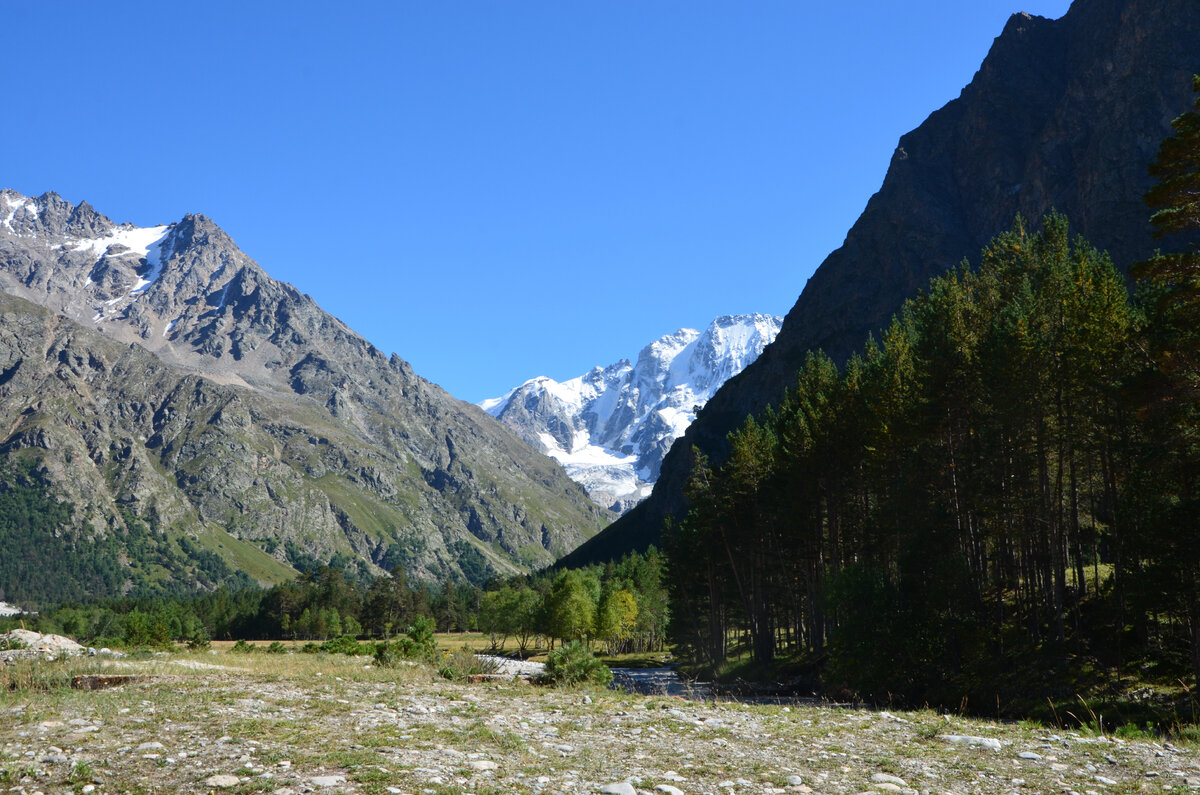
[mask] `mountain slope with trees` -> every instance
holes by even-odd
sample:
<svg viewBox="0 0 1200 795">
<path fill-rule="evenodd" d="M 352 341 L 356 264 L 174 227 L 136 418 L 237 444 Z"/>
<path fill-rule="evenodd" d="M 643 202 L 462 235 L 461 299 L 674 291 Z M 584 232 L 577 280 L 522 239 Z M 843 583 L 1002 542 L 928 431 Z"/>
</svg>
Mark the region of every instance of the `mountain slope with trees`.
<svg viewBox="0 0 1200 795">
<path fill-rule="evenodd" d="M 387 357 L 291 286 L 272 279 L 208 218 L 190 215 L 175 224 L 148 229 L 116 224 L 85 204 L 71 205 L 52 193 L 34 198 L 0 190 L 0 428 L 0 458 L 33 463 L 37 480 L 72 508 L 70 520 L 57 531 L 80 539 L 124 538 L 135 521 L 157 536 L 168 532 L 263 582 L 278 581 L 299 569 L 345 559 L 351 568 L 377 573 L 401 566 L 417 580 L 485 579 L 494 574 L 526 571 L 549 563 L 603 527 L 603 514 L 554 462 L 533 450 L 477 407 L 456 400 L 419 376 L 398 356 Z M 159 566 L 150 579 L 170 579 L 171 566 Z M 202 580 L 177 569 L 183 580 L 195 586 Z M 140 574 L 119 587 L 142 584 Z M 171 551 L 189 557 L 173 539 Z"/>
<path fill-rule="evenodd" d="M 656 543 L 665 517 L 682 515 L 692 446 L 719 462 L 729 453 L 725 436 L 748 416 L 780 401 L 812 349 L 820 348 L 839 364 L 861 345 L 868 333 L 879 334 L 904 300 L 925 287 L 929 279 L 974 256 L 1018 214 L 1036 220 L 1054 208 L 1066 214 L 1079 232 L 1100 249 L 1108 251 L 1121 270 L 1155 250 L 1142 196 L 1153 184 L 1145 169 L 1174 119 L 1188 103 L 1192 74 L 1200 71 L 1200 5 L 1186 0 L 1077 0 L 1061 20 L 1014 14 L 964 92 L 901 139 L 882 185 L 838 249 L 817 269 L 786 319 L 778 338 L 751 367 L 724 385 L 668 454 L 653 495 L 568 559 L 576 564 Z"/>
</svg>

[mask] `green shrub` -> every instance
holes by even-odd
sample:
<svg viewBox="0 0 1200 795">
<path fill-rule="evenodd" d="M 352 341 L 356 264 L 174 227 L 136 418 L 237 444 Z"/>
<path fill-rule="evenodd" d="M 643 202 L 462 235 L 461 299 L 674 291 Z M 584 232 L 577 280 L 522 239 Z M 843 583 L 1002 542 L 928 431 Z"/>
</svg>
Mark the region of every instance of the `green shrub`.
<svg viewBox="0 0 1200 795">
<path fill-rule="evenodd" d="M 194 637 L 188 640 L 186 645 L 189 650 L 196 651 L 208 651 L 211 647 L 211 642 L 207 633 L 202 628 Z"/>
<path fill-rule="evenodd" d="M 352 635 L 343 635 L 337 638 L 330 639 L 320 644 L 320 650 L 329 653 L 342 654 L 352 656 L 369 653 L 366 645 L 359 643 Z"/>
<path fill-rule="evenodd" d="M 26 648 L 26 645 L 21 641 L 14 637 L 0 636 L 0 651 L 18 650 Z"/>
<path fill-rule="evenodd" d="M 580 642 L 574 641 L 561 647 L 550 654 L 547 660 L 544 677 L 546 681 L 558 685 L 575 685 L 589 683 L 606 688 L 612 681 L 613 677 L 609 668 L 599 661 L 587 646 Z"/>
<path fill-rule="evenodd" d="M 1158 738 L 1158 733 L 1153 722 L 1145 722 L 1144 728 L 1132 723 L 1119 725 L 1115 730 L 1114 735 L 1120 738 L 1130 740 L 1143 740 L 1156 741 Z"/>
<path fill-rule="evenodd" d="M 287 654 L 287 647 L 281 641 L 272 641 L 265 650 L 267 654 Z"/>
<path fill-rule="evenodd" d="M 248 654 L 256 652 L 256 647 L 243 639 L 239 639 L 230 649 L 230 653 L 241 654 Z"/>
<path fill-rule="evenodd" d="M 418 616 L 413 625 L 409 627 L 405 634 L 390 642 L 382 642 L 375 644 L 374 654 L 377 663 L 382 667 L 391 667 L 404 660 L 432 661 L 436 659 L 437 650 L 432 621 L 426 617 Z"/>
<path fill-rule="evenodd" d="M 322 650 L 320 645 L 314 642 L 306 642 L 301 648 L 301 652 L 305 654 L 315 654 L 321 652 Z"/>
</svg>

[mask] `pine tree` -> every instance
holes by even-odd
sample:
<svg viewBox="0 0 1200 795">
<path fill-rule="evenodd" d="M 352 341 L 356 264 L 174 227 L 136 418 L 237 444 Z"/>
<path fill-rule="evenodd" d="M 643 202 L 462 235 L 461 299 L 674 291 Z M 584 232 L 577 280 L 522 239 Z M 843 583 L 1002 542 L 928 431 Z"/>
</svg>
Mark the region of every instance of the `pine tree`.
<svg viewBox="0 0 1200 795">
<path fill-rule="evenodd" d="M 1183 114 L 1171 122 L 1176 134 L 1164 140 L 1149 170 L 1156 183 L 1144 197 L 1153 212 L 1150 220 L 1155 228 L 1154 237 L 1183 236 L 1185 249 L 1172 253 L 1158 253 L 1152 259 L 1135 264 L 1130 272 L 1136 277 L 1167 288 L 1157 306 L 1158 317 L 1153 320 L 1159 328 L 1155 357 L 1164 370 L 1186 380 L 1193 390 L 1200 389 L 1200 343 L 1194 331 L 1200 324 L 1200 206 L 1200 74 L 1192 79 L 1197 96 L 1194 110 Z"/>
</svg>

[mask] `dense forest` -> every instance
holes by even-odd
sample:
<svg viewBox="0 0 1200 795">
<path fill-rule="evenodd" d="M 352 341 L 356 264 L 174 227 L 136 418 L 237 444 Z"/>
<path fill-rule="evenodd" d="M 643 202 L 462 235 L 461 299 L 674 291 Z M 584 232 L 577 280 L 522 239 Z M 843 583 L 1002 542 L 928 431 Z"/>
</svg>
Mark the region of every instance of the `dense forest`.
<svg viewBox="0 0 1200 795">
<path fill-rule="evenodd" d="M 777 405 L 730 435 L 730 455 L 719 467 L 696 455 L 688 486 L 689 514 L 668 531 L 675 640 L 717 671 L 743 651 L 762 666 L 783 658 L 809 662 L 827 688 L 913 704 L 1002 703 L 1080 691 L 1136 670 L 1139 678 L 1200 677 L 1200 539 L 1195 485 L 1200 469 L 1200 314 L 1200 258 L 1191 247 L 1132 267 L 1141 280 L 1133 297 L 1109 258 L 1069 232 L 1067 218 L 1051 213 L 1033 233 L 1020 218 L 986 247 L 975 266 L 965 263 L 907 303 L 878 342 L 872 340 L 840 369 L 819 351 L 810 354 L 793 387 Z M 1200 232 L 1200 114 L 1182 115 L 1151 169 L 1159 185 L 1147 198 L 1161 237 Z"/>
</svg>

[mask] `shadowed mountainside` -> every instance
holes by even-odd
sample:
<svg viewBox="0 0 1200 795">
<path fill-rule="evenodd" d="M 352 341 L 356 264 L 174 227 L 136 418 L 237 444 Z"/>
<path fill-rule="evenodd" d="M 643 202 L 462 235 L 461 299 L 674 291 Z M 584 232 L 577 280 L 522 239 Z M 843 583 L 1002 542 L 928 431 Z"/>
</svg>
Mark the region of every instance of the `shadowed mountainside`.
<svg viewBox="0 0 1200 795">
<path fill-rule="evenodd" d="M 997 39 L 971 83 L 954 99 L 900 139 L 881 189 L 871 198 L 841 247 L 829 255 L 805 286 L 776 339 L 753 365 L 723 386 L 667 455 L 652 496 L 563 561 L 570 566 L 658 543 L 664 518 L 685 510 L 683 491 L 693 446 L 719 463 L 726 453 L 726 435 L 746 418 L 777 401 L 793 381 L 807 351 L 820 347 L 840 363 L 886 325 L 903 301 L 925 287 L 931 278 L 978 254 L 991 237 L 1009 227 L 1017 214 L 1036 221 L 1052 208 L 1066 214 L 1077 232 L 1111 255 L 1121 269 L 1154 251 L 1143 193 L 1152 185 L 1146 168 L 1170 130 L 1170 121 L 1192 105 L 1191 76 L 1200 70 L 1200 4 L 1189 0 L 1077 0 L 1059 21 L 1015 13 Z"/>
</svg>

